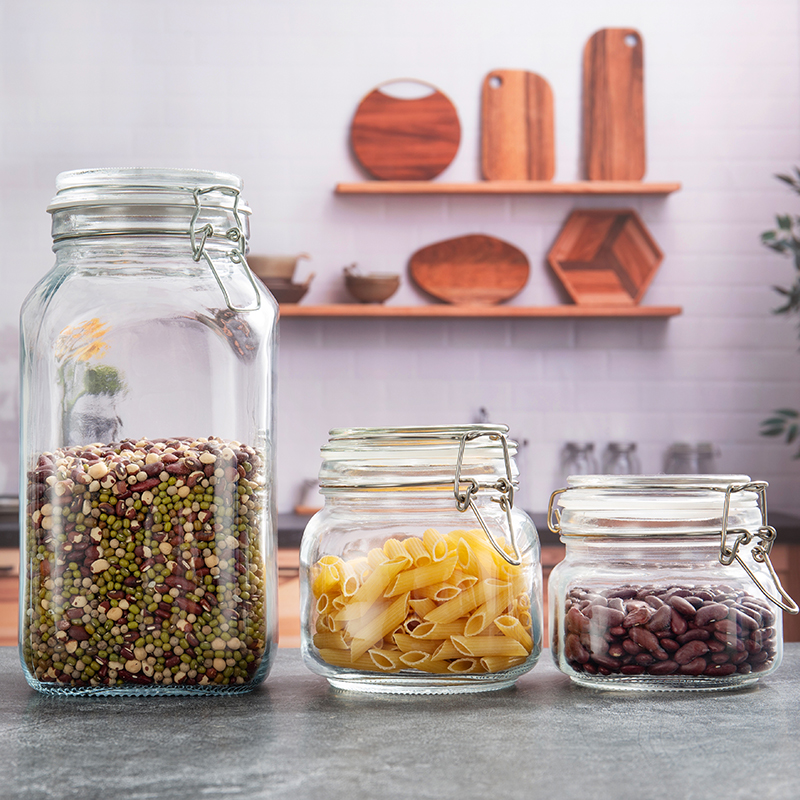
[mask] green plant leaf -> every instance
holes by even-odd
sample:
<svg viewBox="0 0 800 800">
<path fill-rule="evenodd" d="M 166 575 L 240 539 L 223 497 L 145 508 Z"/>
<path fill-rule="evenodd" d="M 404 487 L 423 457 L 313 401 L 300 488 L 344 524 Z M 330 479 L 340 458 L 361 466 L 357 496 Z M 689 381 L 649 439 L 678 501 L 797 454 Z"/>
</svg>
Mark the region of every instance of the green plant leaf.
<svg viewBox="0 0 800 800">
<path fill-rule="evenodd" d="M 797 410 L 788 408 L 778 409 L 773 413 L 779 414 L 785 417 L 789 417 L 795 419 L 799 418 L 800 414 Z"/>
<path fill-rule="evenodd" d="M 798 424 L 794 424 L 789 427 L 786 436 L 786 440 L 787 444 L 793 443 L 797 437 L 798 433 Z"/>
<path fill-rule="evenodd" d="M 787 213 L 786 215 L 777 215 L 776 219 L 779 229 L 784 230 L 791 230 L 791 221 L 790 217 Z"/>
<path fill-rule="evenodd" d="M 775 235 L 775 231 L 768 231 L 761 234 L 762 241 L 771 240 L 775 239 L 776 233 Z"/>
<path fill-rule="evenodd" d="M 762 430 L 760 433 L 761 436 L 770 437 L 776 437 L 782 434 L 784 429 L 782 428 L 774 428 Z"/>
</svg>

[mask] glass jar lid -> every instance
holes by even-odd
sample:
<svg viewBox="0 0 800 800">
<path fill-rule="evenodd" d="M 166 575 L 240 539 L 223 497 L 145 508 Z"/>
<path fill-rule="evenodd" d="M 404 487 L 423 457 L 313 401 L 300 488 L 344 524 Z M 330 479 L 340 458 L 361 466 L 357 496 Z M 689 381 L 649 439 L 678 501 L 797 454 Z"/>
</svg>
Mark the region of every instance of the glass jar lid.
<svg viewBox="0 0 800 800">
<path fill-rule="evenodd" d="M 70 208 L 84 208 L 108 206 L 135 206 L 152 205 L 168 207 L 194 207 L 193 191 L 217 187 L 225 190 L 207 198 L 206 206 L 233 209 L 235 198 L 242 192 L 243 182 L 238 175 L 216 171 L 163 168 L 132 167 L 128 168 L 106 168 L 75 170 L 60 173 L 56 178 L 56 194 L 47 208 L 50 213 Z M 241 200 L 237 206 L 240 213 L 249 214 L 250 209 Z"/>
<path fill-rule="evenodd" d="M 448 491 L 453 493 L 456 507 L 461 513 L 471 508 L 492 545 L 503 558 L 515 566 L 521 563 L 511 514 L 519 475 L 512 456 L 516 453 L 516 444 L 507 439 L 508 426 L 503 425 L 476 424 L 470 425 L 379 428 L 331 429 L 329 442 L 321 448 L 323 460 L 319 476 L 322 495 L 335 494 L 342 491 L 409 491 L 413 492 Z M 506 514 L 513 556 L 509 556 L 498 544 L 487 526 L 475 500 L 480 493 L 490 496 Z"/>
<path fill-rule="evenodd" d="M 329 431 L 329 441 L 321 449 L 323 461 L 319 476 L 321 488 L 346 487 L 352 488 L 399 487 L 441 485 L 443 480 L 452 483 L 457 462 L 461 465 L 460 475 L 476 478 L 508 477 L 516 487 L 518 473 L 512 457 L 517 453 L 517 444 L 506 437 L 507 425 L 475 424 L 474 425 L 341 428 Z"/>
<path fill-rule="evenodd" d="M 753 481 L 746 475 L 647 475 L 638 476 L 582 475 L 568 477 L 566 488 L 557 490 L 551 496 L 547 516 L 548 528 L 566 540 L 571 538 L 598 539 L 623 539 L 716 537 L 719 544 L 719 562 L 728 567 L 736 561 L 750 576 L 768 598 L 788 613 L 796 614 L 800 609 L 784 590 L 768 556 L 778 532 L 767 521 L 766 482 Z M 766 567 L 772 584 L 768 587 L 750 565 L 750 560 Z"/>
<path fill-rule="evenodd" d="M 58 174 L 56 181 L 57 192 L 47 209 L 52 215 L 52 234 L 55 250 L 74 240 L 96 237 L 114 237 L 170 236 L 187 243 L 183 253 L 195 262 L 205 261 L 219 285 L 228 308 L 236 313 L 260 309 L 261 294 L 246 261 L 250 209 L 241 198 L 242 180 L 236 175 L 212 171 L 157 168 L 104 168 L 71 171 Z M 253 301 L 244 306 L 234 304 L 209 251 L 213 251 L 222 265 L 242 265 L 253 290 Z"/>
</svg>

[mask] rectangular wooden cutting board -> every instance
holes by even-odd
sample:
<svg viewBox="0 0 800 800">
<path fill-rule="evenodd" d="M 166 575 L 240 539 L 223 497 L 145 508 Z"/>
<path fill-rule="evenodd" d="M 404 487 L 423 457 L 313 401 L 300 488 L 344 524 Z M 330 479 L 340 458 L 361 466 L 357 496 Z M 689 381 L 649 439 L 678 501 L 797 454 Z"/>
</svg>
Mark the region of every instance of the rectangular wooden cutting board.
<svg viewBox="0 0 800 800">
<path fill-rule="evenodd" d="M 589 39 L 584 50 L 583 73 L 583 145 L 586 177 L 590 180 L 641 180 L 646 172 L 643 67 L 643 44 L 641 36 L 635 29 L 600 29 Z"/>
<path fill-rule="evenodd" d="M 485 77 L 482 89 L 482 174 L 486 180 L 552 180 L 555 172 L 555 150 L 553 96 L 548 82 L 539 75 L 521 70 L 494 70 Z"/>
</svg>

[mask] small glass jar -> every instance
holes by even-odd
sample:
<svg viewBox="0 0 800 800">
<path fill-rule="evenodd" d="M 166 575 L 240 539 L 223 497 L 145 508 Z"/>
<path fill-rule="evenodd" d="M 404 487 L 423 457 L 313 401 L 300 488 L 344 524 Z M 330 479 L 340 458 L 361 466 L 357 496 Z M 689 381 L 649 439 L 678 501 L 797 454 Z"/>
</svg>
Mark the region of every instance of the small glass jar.
<svg viewBox="0 0 800 800">
<path fill-rule="evenodd" d="M 507 426 L 487 425 L 449 427 L 333 430 L 323 450 L 320 484 L 326 505 L 308 522 L 301 545 L 302 652 L 306 665 L 339 689 L 395 693 L 445 693 L 482 691 L 507 687 L 536 664 L 542 645 L 542 603 L 540 546 L 531 518 L 512 504 L 518 475 L 513 458 L 517 446 L 506 439 Z"/>
<path fill-rule="evenodd" d="M 608 475 L 632 475 L 639 474 L 641 470 L 637 452 L 637 445 L 633 442 L 610 442 L 604 450 L 602 472 Z"/>
<path fill-rule="evenodd" d="M 558 668 L 578 684 L 595 688 L 642 690 L 719 690 L 749 685 L 778 668 L 783 648 L 781 609 L 794 614 L 799 609 L 782 588 L 768 556 L 777 532 L 767 524 L 765 482 L 752 482 L 748 476 L 571 476 L 567 487 L 552 495 L 547 523 L 566 545 L 565 559 L 553 569 L 548 583 L 552 655 Z"/>
<path fill-rule="evenodd" d="M 241 179 L 229 174 L 179 170 L 103 169 L 64 173 L 57 178 L 57 193 L 50 206 L 56 264 L 31 292 L 22 309 L 21 496 L 22 563 L 20 645 L 25 678 L 38 691 L 61 694 L 205 694 L 246 692 L 265 679 L 276 647 L 276 575 L 273 482 L 273 401 L 277 306 L 254 279 L 245 262 L 249 209 L 240 199 Z"/>
</svg>

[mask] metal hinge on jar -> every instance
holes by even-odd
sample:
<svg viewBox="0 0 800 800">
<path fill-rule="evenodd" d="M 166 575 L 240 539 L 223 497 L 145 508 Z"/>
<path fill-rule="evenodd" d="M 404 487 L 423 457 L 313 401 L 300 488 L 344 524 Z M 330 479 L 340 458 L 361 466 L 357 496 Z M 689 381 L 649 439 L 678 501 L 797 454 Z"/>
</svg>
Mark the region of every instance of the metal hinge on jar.
<svg viewBox="0 0 800 800">
<path fill-rule="evenodd" d="M 245 234 L 238 208 L 240 197 L 238 189 L 226 186 L 210 186 L 203 188 L 198 187 L 192 190 L 195 206 L 190 226 L 190 238 L 194 262 L 199 262 L 201 258 L 205 259 L 220 288 L 228 308 L 236 312 L 246 312 L 258 310 L 261 305 L 261 296 L 245 258 Z M 213 227 L 209 222 L 198 229 L 197 223 L 202 210 L 201 197 L 215 191 L 234 197 L 233 212 L 235 226 L 228 229 L 222 236 L 235 245 L 227 254 L 233 263 L 242 265 L 255 294 L 255 305 L 240 307 L 234 305 L 218 272 L 205 248 L 206 241 L 215 235 Z"/>
<path fill-rule="evenodd" d="M 764 481 L 754 481 L 744 484 L 731 484 L 726 488 L 723 509 L 719 561 L 728 567 L 735 559 L 768 599 L 789 614 L 799 614 L 800 608 L 797 604 L 785 591 L 769 557 L 772 546 L 777 535 L 776 529 L 768 525 L 767 516 L 766 491 L 768 484 Z M 728 520 L 732 495 L 744 491 L 751 491 L 757 493 L 762 522 L 756 533 L 743 529 L 729 529 Z M 747 564 L 738 552 L 740 545 L 748 545 L 755 537 L 759 541 L 751 549 L 752 558 L 757 562 L 765 565 L 778 592 L 778 597 L 773 596 Z M 728 537 L 733 537 L 730 543 Z"/>
<path fill-rule="evenodd" d="M 523 562 L 517 545 L 512 516 L 514 497 L 511 463 L 507 439 L 504 433 L 474 430 L 461 435 L 454 479 L 454 493 L 458 510 L 464 513 L 468 508 L 472 509 L 479 523 L 494 549 L 511 565 L 518 566 Z M 474 440 L 482 436 L 487 436 L 493 441 L 501 441 L 506 472 L 506 477 L 500 477 L 490 488 L 499 493 L 500 497 L 491 497 L 506 514 L 514 558 L 510 557 L 495 539 L 485 523 L 473 498 L 481 487 L 475 478 L 462 478 L 461 474 L 462 464 L 467 442 Z M 465 490 L 461 491 L 462 484 L 466 484 Z"/>
</svg>

